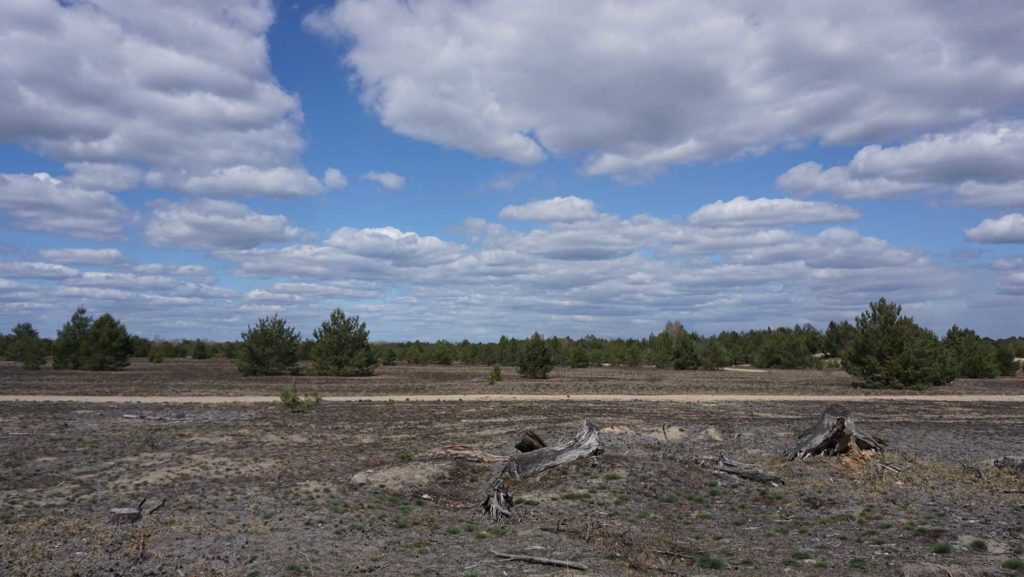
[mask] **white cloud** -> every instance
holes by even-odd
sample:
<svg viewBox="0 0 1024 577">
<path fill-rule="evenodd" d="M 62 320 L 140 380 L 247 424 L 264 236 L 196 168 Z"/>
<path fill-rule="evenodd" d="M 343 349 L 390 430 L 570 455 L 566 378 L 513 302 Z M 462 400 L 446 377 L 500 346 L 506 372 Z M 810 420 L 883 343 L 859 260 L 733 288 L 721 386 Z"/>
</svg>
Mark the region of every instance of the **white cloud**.
<svg viewBox="0 0 1024 577">
<path fill-rule="evenodd" d="M 773 199 L 765 198 L 749 199 L 743 195 L 728 201 L 719 200 L 711 204 L 703 206 L 691 215 L 688 220 L 693 224 L 709 226 L 731 226 L 735 227 L 756 226 L 760 227 L 849 221 L 859 219 L 859 213 L 852 208 L 828 203 L 797 200 L 786 198 Z"/>
<path fill-rule="evenodd" d="M 152 217 L 146 226 L 144 233 L 147 240 L 152 246 L 189 249 L 247 249 L 263 243 L 281 242 L 299 237 L 304 231 L 291 225 L 285 216 L 256 213 L 244 204 L 227 201 L 203 199 L 194 202 L 182 203 L 160 203 L 154 208 Z"/>
<path fill-rule="evenodd" d="M 1024 167 L 1019 160 L 1024 154 L 1024 122 L 1014 121 L 1001 123 L 978 123 L 956 131 L 925 135 L 904 144 L 887 147 L 872 145 L 861 148 L 846 166 L 823 168 L 820 164 L 809 162 L 798 165 L 778 177 L 777 185 L 784 190 L 797 194 L 827 193 L 842 198 L 884 198 L 924 191 L 954 191 L 957 199 L 965 204 L 980 206 L 1011 206 L 1024 204 Z"/>
<path fill-rule="evenodd" d="M 67 265 L 90 266 L 118 266 L 125 262 L 122 252 L 118 249 L 110 248 L 97 249 L 81 248 L 63 248 L 59 249 L 46 249 L 39 251 L 39 256 L 48 261 Z"/>
<path fill-rule="evenodd" d="M 711 0 L 680 3 L 645 0 L 628 3 L 527 0 L 522 2 L 431 0 L 417 2 L 338 0 L 333 7 L 306 17 L 306 28 L 328 37 L 346 39 L 344 64 L 354 72 L 363 102 L 388 127 L 401 134 L 453 148 L 524 164 L 542 161 L 547 154 L 585 154 L 584 171 L 589 174 L 648 173 L 670 165 L 762 153 L 774 147 L 817 141 L 827 144 L 884 141 L 1015 112 L 1024 86 L 1023 39 L 1024 13 L 999 2 L 965 12 L 961 6 L 911 1 L 772 5 L 771 9 L 754 0 L 724 3 Z"/>
<path fill-rule="evenodd" d="M 421 236 L 415 233 L 402 231 L 393 227 L 355 229 L 344 227 L 333 232 L 324 244 L 329 247 L 334 247 L 344 250 L 347 254 L 376 259 L 383 259 L 400 266 L 427 266 L 454 259 L 463 249 L 459 244 L 446 242 L 434 236 Z"/>
<path fill-rule="evenodd" d="M 406 181 L 404 177 L 392 172 L 380 172 L 372 171 L 363 175 L 361 179 L 374 181 L 384 188 L 390 191 L 397 191 L 404 187 Z"/>
<path fill-rule="evenodd" d="M 13 225 L 27 230 L 92 239 L 114 239 L 120 237 L 123 223 L 133 218 L 132 212 L 112 195 L 104 191 L 87 190 L 66 184 L 46 173 L 30 174 L 0 174 L 0 210 L 9 213 Z"/>
<path fill-rule="evenodd" d="M 111 191 L 129 189 L 135 186 L 142 179 L 143 175 L 139 169 L 132 166 L 120 164 L 93 162 L 73 162 L 66 165 L 71 174 L 68 180 L 73 185 L 87 189 L 97 189 Z"/>
<path fill-rule="evenodd" d="M 598 216 L 593 201 L 573 196 L 566 197 L 555 197 L 550 199 L 531 202 L 521 205 L 510 205 L 503 208 L 499 214 L 499 218 L 511 220 L 533 220 L 540 221 L 567 222 L 592 219 Z"/>
<path fill-rule="evenodd" d="M 324 185 L 330 189 L 344 189 L 348 184 L 348 179 L 341 171 L 335 168 L 329 168 L 325 170 L 324 179 Z"/>
<path fill-rule="evenodd" d="M 271 73 L 266 34 L 274 19 L 273 5 L 268 0 L 235 0 L 170 4 L 156 0 L 97 0 L 90 2 L 0 2 L 0 54 L 0 132 L 5 140 L 19 143 L 70 165 L 72 183 L 87 188 L 130 188 L 143 172 L 150 172 L 148 181 L 188 192 L 201 185 L 212 187 L 201 194 L 309 194 L 317 191 L 319 184 L 300 167 L 302 113 L 298 97 L 283 90 Z M 231 171 L 245 166 L 276 180 L 282 171 L 294 173 L 286 186 L 241 182 Z"/>
<path fill-rule="evenodd" d="M 1024 214 L 1008 214 L 999 218 L 983 220 L 980 224 L 966 231 L 967 239 L 975 242 L 1000 244 L 1009 243 L 1024 243 Z"/>
<path fill-rule="evenodd" d="M 207 174 L 196 176 L 189 176 L 173 187 L 187 193 L 208 196 L 261 196 L 288 197 L 307 196 L 319 193 L 323 190 L 323 185 L 303 168 L 289 168 L 283 167 L 261 168 L 246 165 L 218 168 Z M 146 178 L 150 186 L 157 187 L 167 184 L 165 175 L 152 173 Z"/>
<path fill-rule="evenodd" d="M 0 262 L 0 275 L 8 277 L 23 278 L 48 279 L 61 279 L 74 277 L 79 274 L 77 270 L 63 265 L 43 262 L 31 262 L 21 261 L 9 262 Z"/>
</svg>

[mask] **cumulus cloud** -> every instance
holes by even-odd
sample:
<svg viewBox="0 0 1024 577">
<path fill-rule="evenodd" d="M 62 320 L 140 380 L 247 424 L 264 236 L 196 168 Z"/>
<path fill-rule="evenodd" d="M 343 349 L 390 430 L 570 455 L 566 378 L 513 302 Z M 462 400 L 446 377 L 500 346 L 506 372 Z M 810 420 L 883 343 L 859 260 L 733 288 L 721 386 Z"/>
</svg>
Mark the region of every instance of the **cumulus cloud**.
<svg viewBox="0 0 1024 577">
<path fill-rule="evenodd" d="M 824 167 L 817 163 L 809 162 L 798 165 L 778 177 L 777 184 L 781 189 L 797 194 L 827 193 L 842 198 L 884 198 L 924 191 L 953 191 L 960 202 L 977 206 L 1011 206 L 1024 204 L 1024 168 L 1019 160 L 1024 154 L 1024 121 L 998 123 L 978 123 L 956 131 L 929 134 L 900 145 L 886 147 L 872 145 L 861 148 L 846 166 Z"/>
<path fill-rule="evenodd" d="M 195 249 L 242 249 L 251 248 L 260 244 L 286 241 L 300 236 L 304 231 L 291 225 L 284 215 L 268 215 L 257 213 L 244 204 L 228 201 L 202 199 L 194 202 L 180 203 L 161 202 L 154 208 L 152 217 L 145 227 L 144 233 L 149 245 L 160 247 Z"/>
<path fill-rule="evenodd" d="M 728 201 L 719 200 L 711 204 L 703 206 L 691 215 L 688 219 L 690 223 L 709 226 L 732 226 L 736 227 L 755 226 L 759 227 L 822 223 L 857 220 L 859 213 L 851 208 L 830 203 L 805 201 L 786 198 L 774 199 L 765 198 L 749 199 L 743 195 Z"/>
<path fill-rule="evenodd" d="M 324 179 L 324 185 L 330 189 L 344 189 L 348 184 L 348 179 L 341 171 L 335 168 L 329 168 L 325 170 Z"/>
<path fill-rule="evenodd" d="M 975 242 L 1000 244 L 1013 243 L 1024 243 L 1024 214 L 1008 214 L 999 218 L 983 220 L 980 224 L 966 231 L 967 239 Z"/>
<path fill-rule="evenodd" d="M 39 251 L 39 256 L 47 261 L 68 265 L 87 266 L 117 266 L 126 262 L 120 249 L 108 248 L 99 249 L 81 248 L 61 248 L 59 249 L 46 249 Z"/>
<path fill-rule="evenodd" d="M 302 114 L 298 97 L 284 91 L 271 74 L 266 34 L 275 17 L 268 0 L 230 0 L 216 3 L 194 2 L 172 5 L 155 0 L 132 2 L 100 0 L 89 2 L 3 2 L 0 6 L 0 87 L 0 136 L 69 164 L 72 185 L 111 190 L 132 187 L 144 171 L 150 183 L 169 188 L 205 194 L 293 195 L 315 193 L 320 184 L 300 166 Z M 267 179 L 262 187 L 256 176 Z"/>
<path fill-rule="evenodd" d="M 60 279 L 69 278 L 79 275 L 78 271 L 72 268 L 58 264 L 42 262 L 20 261 L 12 262 L 0 262 L 0 275 L 8 277 L 19 278 L 50 279 Z"/>
<path fill-rule="evenodd" d="M 525 164 L 539 162 L 549 154 L 584 153 L 586 174 L 647 173 L 669 165 L 728 158 L 811 141 L 827 144 L 883 141 L 1015 112 L 1024 83 L 1024 65 L 1018 56 L 1024 49 L 1024 13 L 1013 3 L 997 2 L 965 13 L 959 5 L 903 1 L 858 3 L 782 4 L 769 10 L 754 0 L 724 3 L 711 0 L 681 3 L 645 0 L 624 5 L 608 2 L 527 0 L 523 2 L 431 0 L 417 2 L 338 0 L 332 8 L 315 12 L 304 20 L 308 30 L 331 38 L 346 38 L 344 63 L 356 76 L 362 101 L 388 127 L 401 134 L 453 148 Z"/>
<path fill-rule="evenodd" d="M 44 173 L 30 174 L 0 174 L 0 211 L 8 212 L 12 225 L 28 230 L 91 239 L 114 239 L 120 237 L 123 223 L 133 218 L 132 212 L 114 196 L 104 191 L 83 189 L 67 184 Z"/>
<path fill-rule="evenodd" d="M 592 200 L 571 196 L 567 197 L 556 197 L 545 200 L 536 201 L 520 205 L 510 205 L 503 208 L 499 214 L 499 218 L 510 220 L 526 220 L 564 222 L 593 219 L 599 216 Z"/>
<path fill-rule="evenodd" d="M 380 172 L 372 171 L 363 175 L 361 179 L 377 182 L 382 187 L 390 191 L 397 191 L 404 187 L 406 181 L 404 177 L 392 172 Z"/>
</svg>

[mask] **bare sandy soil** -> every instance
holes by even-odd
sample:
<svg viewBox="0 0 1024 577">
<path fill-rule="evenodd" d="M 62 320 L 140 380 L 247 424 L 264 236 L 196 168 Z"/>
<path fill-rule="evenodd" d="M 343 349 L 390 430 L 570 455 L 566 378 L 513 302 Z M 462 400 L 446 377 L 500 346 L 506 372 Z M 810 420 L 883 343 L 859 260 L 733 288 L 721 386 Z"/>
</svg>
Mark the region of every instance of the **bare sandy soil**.
<svg viewBox="0 0 1024 577">
<path fill-rule="evenodd" d="M 886 453 L 858 459 L 783 460 L 781 455 L 821 411 L 823 402 L 804 395 L 852 400 L 866 393 L 838 384 L 846 377 L 816 372 L 680 374 L 673 371 L 591 369 L 558 373 L 559 393 L 633 394 L 632 389 L 612 388 L 614 374 L 628 384 L 648 382 L 643 394 L 749 395 L 761 391 L 798 396 L 802 401 L 718 399 L 690 403 L 598 401 L 329 402 L 308 413 L 291 413 L 277 403 L 122 403 L 124 395 L 179 394 L 195 397 L 252 395 L 269 398 L 282 381 L 229 378 L 222 363 L 140 366 L 122 374 L 18 373 L 4 366 L 0 393 L 107 394 L 91 403 L 0 401 L 0 576 L 155 575 L 274 577 L 342 575 L 568 575 L 580 572 L 495 559 L 490 549 L 573 560 L 588 565 L 587 575 L 1016 575 L 1007 563 L 1024 554 L 1024 477 L 992 466 L 997 457 L 1024 453 L 1024 402 L 990 402 L 977 396 L 1019 393 L 1021 380 L 960 383 L 908 399 L 862 398 L 850 405 L 861 428 L 890 441 Z M 435 448 L 464 443 L 494 454 L 510 454 L 523 429 L 533 429 L 551 443 L 572 434 L 584 417 L 600 425 L 606 452 L 511 486 L 517 503 L 513 520 L 492 524 L 477 508 L 499 466 L 437 457 Z M 387 395 L 406 388 L 428 395 L 496 392 L 478 381 L 484 367 L 399 368 L 377 380 Z M 786 482 L 781 488 L 727 480 L 695 464 L 696 456 L 723 454 L 779 475 Z M 135 524 L 109 525 L 109 509 L 140 501 L 164 506 Z M 373 380 L 315 381 L 332 394 L 353 394 Z M 531 384 L 511 380 L 510 392 L 522 394 Z"/>
</svg>

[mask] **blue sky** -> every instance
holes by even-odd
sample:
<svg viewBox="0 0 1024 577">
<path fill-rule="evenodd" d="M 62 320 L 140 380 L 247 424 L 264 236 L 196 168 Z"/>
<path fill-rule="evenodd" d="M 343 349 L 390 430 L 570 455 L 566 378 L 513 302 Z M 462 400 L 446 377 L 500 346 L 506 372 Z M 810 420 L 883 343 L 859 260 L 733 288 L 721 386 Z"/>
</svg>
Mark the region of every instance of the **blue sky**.
<svg viewBox="0 0 1024 577">
<path fill-rule="evenodd" d="M 90 2 L 4 2 L 0 13 L 0 130 L 0 328 L 28 320 L 51 335 L 78 305 L 119 316 L 132 331 L 146 336 L 231 339 L 262 315 L 280 313 L 307 334 L 337 306 L 362 317 L 376 339 L 496 339 L 499 335 L 644 336 L 674 318 L 702 332 L 850 318 L 883 295 L 938 333 L 956 323 L 992 336 L 1020 335 L 1024 296 L 1024 39 L 1024 8 L 1017 3 L 870 2 L 853 5 L 573 0 L 562 3 L 434 0 L 282 4 L 251 0 L 176 3 L 97 0 Z"/>
</svg>

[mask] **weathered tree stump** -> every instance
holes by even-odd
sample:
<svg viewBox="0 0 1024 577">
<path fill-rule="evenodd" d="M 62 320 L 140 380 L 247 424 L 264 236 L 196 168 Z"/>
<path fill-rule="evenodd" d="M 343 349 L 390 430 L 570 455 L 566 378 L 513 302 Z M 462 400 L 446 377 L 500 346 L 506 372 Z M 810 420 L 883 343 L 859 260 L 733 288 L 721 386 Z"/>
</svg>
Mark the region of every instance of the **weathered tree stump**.
<svg viewBox="0 0 1024 577">
<path fill-rule="evenodd" d="M 109 522 L 114 525 L 135 523 L 143 517 L 143 506 L 148 498 L 143 498 L 136 507 L 130 507 L 114 508 L 110 509 L 110 515 Z M 150 515 L 164 506 L 165 501 L 161 500 L 158 504 L 149 510 L 146 514 Z"/>
<path fill-rule="evenodd" d="M 818 423 L 801 434 L 793 448 L 786 453 L 786 457 L 792 461 L 818 455 L 831 456 L 849 454 L 856 454 L 862 451 L 874 451 L 881 452 L 886 443 L 883 439 L 871 436 L 859 431 L 855 422 L 845 407 L 835 404 L 826 407 Z"/>
<path fill-rule="evenodd" d="M 523 436 L 515 446 L 515 447 L 519 452 L 524 453 L 530 452 L 545 447 L 546 443 L 532 430 L 528 430 L 524 432 Z"/>
<path fill-rule="evenodd" d="M 591 421 L 585 420 L 573 438 L 566 442 L 541 448 L 510 458 L 491 484 L 487 495 L 482 504 L 482 509 L 494 520 L 504 517 L 510 517 L 513 504 L 513 499 L 504 483 L 505 478 L 519 481 L 539 474 L 543 472 L 579 459 L 603 453 L 604 449 L 600 442 L 598 429 Z"/>
</svg>

